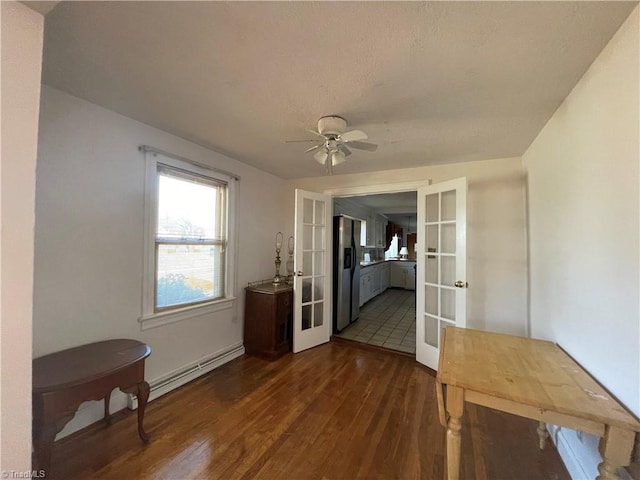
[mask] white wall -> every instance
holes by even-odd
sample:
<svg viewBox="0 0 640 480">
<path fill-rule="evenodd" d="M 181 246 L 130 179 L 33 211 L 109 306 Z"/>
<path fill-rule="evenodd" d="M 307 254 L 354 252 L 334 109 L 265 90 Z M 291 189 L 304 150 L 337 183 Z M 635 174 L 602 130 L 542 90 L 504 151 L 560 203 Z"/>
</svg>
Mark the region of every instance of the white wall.
<svg viewBox="0 0 640 480">
<path fill-rule="evenodd" d="M 134 338 L 148 343 L 153 351 L 146 364 L 146 379 L 151 381 L 198 360 L 242 343 L 244 300 L 244 286 L 250 281 L 273 277 L 274 237 L 278 230 L 285 231 L 285 182 L 280 179 L 217 153 L 127 118 L 44 85 L 42 91 L 36 197 L 34 324 L 34 357 L 82 344 L 112 338 Z M 137 148 L 145 144 L 240 175 L 238 217 L 239 231 L 238 298 L 236 308 L 147 330 L 141 331 L 137 320 L 142 309 L 144 156 Z M 67 433 L 101 417 L 101 405 L 93 401 L 88 407 L 91 413 L 79 415 L 62 434 Z M 124 395 L 112 398 L 113 411 L 124 406 Z"/>
<path fill-rule="evenodd" d="M 424 180 L 425 185 L 430 178 L 434 183 L 465 176 L 468 180 L 469 189 L 467 203 L 467 246 L 468 257 L 467 270 L 469 287 L 467 301 L 467 325 L 471 328 L 521 335 L 526 335 L 527 296 L 526 253 L 525 182 L 520 158 L 512 158 L 407 169 L 390 170 L 378 172 L 291 180 L 290 187 L 320 192 L 334 189 L 359 186 L 371 186 Z"/>
<path fill-rule="evenodd" d="M 634 413 L 640 416 L 640 406 L 639 217 L 639 160 L 640 156 L 639 73 L 639 12 L 636 8 L 525 153 L 523 159 L 528 178 L 528 206 L 529 210 L 531 323 L 533 336 L 553 340 L 565 349 Z M 584 462 L 588 478 L 595 475 L 594 467 L 599 459 L 592 440 L 585 440 L 591 454 L 584 454 L 585 446 L 573 441 L 577 456 L 592 459 Z"/>
<path fill-rule="evenodd" d="M 29 471 L 31 466 L 31 369 L 34 217 L 34 199 L 43 27 L 43 17 L 23 5 L 13 2 L 1 2 L 1 57 L 2 67 L 1 90 L 2 130 L 0 174 L 0 216 L 2 225 L 0 241 L 0 439 L 0 471 Z"/>
</svg>

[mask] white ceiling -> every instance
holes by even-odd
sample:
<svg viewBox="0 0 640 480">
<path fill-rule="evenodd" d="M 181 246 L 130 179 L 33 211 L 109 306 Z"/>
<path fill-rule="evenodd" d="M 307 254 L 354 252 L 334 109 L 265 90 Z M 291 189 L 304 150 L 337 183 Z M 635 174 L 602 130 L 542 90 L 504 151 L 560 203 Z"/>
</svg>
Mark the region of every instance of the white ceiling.
<svg viewBox="0 0 640 480">
<path fill-rule="evenodd" d="M 308 144 L 284 144 L 285 140 L 314 138 L 304 130 L 313 129 L 320 115 L 339 114 L 348 120 L 349 126 L 369 133 L 369 141 L 380 145 L 377 152 L 354 151 L 346 163 L 335 168 L 335 174 L 372 171 L 521 155 L 630 12 L 637 2 L 62 2 L 46 16 L 43 82 L 120 113 L 221 152 L 284 178 L 324 175 L 324 168 L 303 152 Z"/>
</svg>

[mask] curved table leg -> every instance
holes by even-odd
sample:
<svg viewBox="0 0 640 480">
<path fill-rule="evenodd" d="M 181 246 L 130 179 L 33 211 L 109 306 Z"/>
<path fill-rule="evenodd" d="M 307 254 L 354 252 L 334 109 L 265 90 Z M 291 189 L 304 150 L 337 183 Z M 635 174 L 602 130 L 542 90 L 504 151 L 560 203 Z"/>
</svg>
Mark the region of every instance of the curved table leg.
<svg viewBox="0 0 640 480">
<path fill-rule="evenodd" d="M 138 432 L 140 437 L 145 443 L 149 441 L 149 437 L 145 431 L 143 424 L 145 411 L 150 391 L 149 385 L 146 381 L 142 381 L 131 387 L 124 389 L 120 389 L 124 392 L 136 395 L 138 402 L 137 416 L 138 420 Z"/>
<path fill-rule="evenodd" d="M 111 425 L 110 406 L 110 400 L 111 392 L 107 394 L 106 395 L 104 399 L 104 416 L 105 422 L 107 425 Z"/>
<path fill-rule="evenodd" d="M 145 443 L 149 441 L 149 437 L 145 431 L 143 425 L 144 415 L 150 391 L 149 384 L 145 381 L 143 381 L 137 385 L 138 393 L 137 392 L 138 402 L 138 432 L 140 437 Z"/>
</svg>

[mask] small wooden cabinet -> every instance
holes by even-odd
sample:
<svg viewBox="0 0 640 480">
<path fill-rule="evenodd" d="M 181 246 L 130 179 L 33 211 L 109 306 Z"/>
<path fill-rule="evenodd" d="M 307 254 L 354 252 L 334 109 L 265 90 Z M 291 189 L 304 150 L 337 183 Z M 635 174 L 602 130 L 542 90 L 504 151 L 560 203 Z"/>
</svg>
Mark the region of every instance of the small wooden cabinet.
<svg viewBox="0 0 640 480">
<path fill-rule="evenodd" d="M 244 344 L 246 353 L 258 355 L 271 359 L 275 359 L 290 351 L 292 346 L 293 310 L 293 295 L 292 286 L 288 285 L 273 286 L 270 282 L 246 288 L 244 332 Z"/>
</svg>

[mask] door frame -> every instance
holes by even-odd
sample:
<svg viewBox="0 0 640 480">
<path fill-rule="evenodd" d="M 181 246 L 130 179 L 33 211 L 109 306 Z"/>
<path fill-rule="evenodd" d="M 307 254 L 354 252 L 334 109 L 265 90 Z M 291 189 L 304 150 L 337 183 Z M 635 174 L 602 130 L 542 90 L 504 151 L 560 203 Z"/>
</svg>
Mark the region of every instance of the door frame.
<svg viewBox="0 0 640 480">
<path fill-rule="evenodd" d="M 367 185 L 348 187 L 341 187 L 324 190 L 323 193 L 334 198 L 369 195 L 393 193 L 398 193 L 416 191 L 421 187 L 432 184 L 432 179 L 425 179 L 427 180 L 405 182 L 401 182 L 385 184 Z"/>
</svg>

